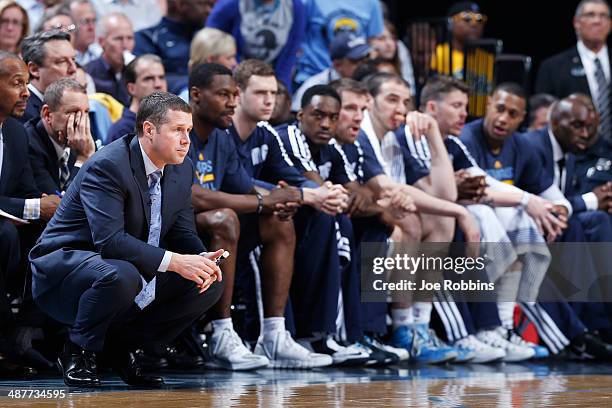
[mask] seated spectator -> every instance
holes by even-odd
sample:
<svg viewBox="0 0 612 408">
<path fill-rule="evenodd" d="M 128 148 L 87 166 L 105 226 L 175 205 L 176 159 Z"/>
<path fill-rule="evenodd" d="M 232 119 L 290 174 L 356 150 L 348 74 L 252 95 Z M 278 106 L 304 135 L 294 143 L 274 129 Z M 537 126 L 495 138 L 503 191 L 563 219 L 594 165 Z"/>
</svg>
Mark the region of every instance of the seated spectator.
<svg viewBox="0 0 612 408">
<path fill-rule="evenodd" d="M 136 1 L 130 0 L 91 0 L 100 19 L 110 13 L 122 13 L 129 17 L 135 31 L 141 30 L 149 27 L 153 24 L 157 24 L 165 13 L 165 0 L 140 0 Z M 164 11 L 161 3 L 163 3 Z"/>
<path fill-rule="evenodd" d="M 140 101 L 155 91 L 166 91 L 167 87 L 165 76 L 165 72 L 161 60 L 158 56 L 150 54 L 145 54 L 135 58 L 124 70 L 124 80 L 129 94 L 131 98 L 130 104 L 124 108 L 121 118 L 115 123 L 111 127 L 108 132 L 106 143 L 110 143 L 128 133 L 133 133 L 136 122 L 136 114 L 140 105 Z"/>
<path fill-rule="evenodd" d="M 68 33 L 73 47 L 75 46 L 76 36 L 75 37 L 76 26 L 70 14 L 70 11 L 68 7 L 64 5 L 60 5 L 47 9 L 39 21 L 38 25 L 35 26 L 34 33 L 50 31 L 56 29 Z"/>
<path fill-rule="evenodd" d="M 393 24 L 388 20 L 384 20 L 384 29 L 382 34 L 371 39 L 370 43 L 377 55 L 379 57 L 392 62 L 397 71 L 410 86 L 411 93 L 415 96 L 416 92 L 414 73 L 411 57 L 409 51 L 402 41 L 398 41 L 396 29 Z"/>
<path fill-rule="evenodd" d="M 291 97 L 287 88 L 280 79 L 277 78 L 278 89 L 275 100 L 274 109 L 271 117 L 269 121 L 271 125 L 275 127 L 279 125 L 288 123 L 292 121 L 291 108 Z"/>
<path fill-rule="evenodd" d="M 190 50 L 190 57 L 188 65 L 190 72 L 196 65 L 204 63 L 216 63 L 224 66 L 231 70 L 235 68 L 237 64 L 236 53 L 236 43 L 232 36 L 214 28 L 205 27 L 197 33 L 191 43 Z M 189 97 L 188 78 L 183 78 L 180 82 L 177 93 L 181 98 L 187 102 L 189 101 Z"/>
<path fill-rule="evenodd" d="M 157 25 L 136 32 L 135 39 L 136 43 L 134 51 L 134 55 L 154 54 L 161 57 L 168 79 L 168 89 L 174 91 L 180 89 L 184 84 L 184 80 L 188 73 L 188 65 L 191 42 L 197 31 L 203 27 L 212 6 L 211 2 L 198 0 L 170 0 L 168 4 L 168 12 Z"/>
<path fill-rule="evenodd" d="M 21 41 L 29 33 L 29 21 L 27 13 L 24 8 L 15 1 L 5 0 L 0 1 L 0 50 L 18 54 L 19 53 Z"/>
<path fill-rule="evenodd" d="M 129 19 L 125 15 L 118 13 L 109 13 L 102 18 L 98 26 L 98 40 L 103 50 L 102 55 L 98 58 L 90 62 L 85 68 L 87 72 L 91 75 L 95 83 L 96 91 L 109 94 L 125 106 L 129 105 L 129 97 L 122 78 L 122 74 L 126 61 L 126 56 L 130 56 L 134 46 L 134 33 Z"/>
<path fill-rule="evenodd" d="M 37 27 L 42 17 L 46 10 L 60 3 L 63 0 L 46 0 L 42 1 L 38 0 L 17 0 L 16 2 L 22 6 L 26 12 L 29 18 L 30 27 Z M 29 32 L 26 32 L 25 35 L 29 35 Z"/>
<path fill-rule="evenodd" d="M 306 20 L 304 4 L 301 0 L 270 0 L 258 1 L 218 0 L 214 6 L 206 23 L 207 27 L 217 28 L 232 35 L 235 39 L 238 46 L 238 55 L 240 60 L 249 59 L 257 59 L 262 60 L 274 67 L 277 77 L 286 84 L 291 84 L 293 71 L 296 61 L 297 52 L 304 36 Z"/>
<path fill-rule="evenodd" d="M 28 67 L 30 80 L 28 87 L 30 93 L 25 114 L 19 119 L 23 123 L 33 118 L 38 118 L 43 104 L 43 95 L 48 85 L 63 77 L 74 77 L 76 73 L 76 53 L 70 42 L 70 35 L 59 30 L 55 29 L 51 31 L 38 33 L 24 38 L 22 45 L 22 56 Z"/>
<path fill-rule="evenodd" d="M 306 0 L 305 4 L 306 16 L 306 29 L 304 40 L 301 45 L 302 53 L 298 60 L 296 69 L 295 84 L 300 85 L 310 77 L 332 66 L 332 59 L 329 51 L 332 43 L 339 34 L 348 34 L 368 40 L 381 34 L 383 30 L 383 17 L 379 0 L 355 0 L 348 2 L 321 0 Z M 297 89 L 296 85 L 292 89 Z"/>
<path fill-rule="evenodd" d="M 372 50 L 364 37 L 355 37 L 350 34 L 343 34 L 335 37 L 330 48 L 330 53 L 332 61 L 332 67 L 325 69 L 317 74 L 306 80 L 294 94 L 292 100 L 292 106 L 291 110 L 295 112 L 299 110 L 302 96 L 307 89 L 315 85 L 325 85 L 336 79 L 345 78 L 350 78 L 359 64 L 367 58 Z"/>
<path fill-rule="evenodd" d="M 93 60 L 99 57 L 102 51 L 96 42 L 96 26 L 97 20 L 96 13 L 92 4 L 89 0 L 68 0 L 66 3 L 69 8 L 71 16 L 76 26 L 75 39 L 75 48 L 77 52 L 76 60 L 80 65 L 84 66 Z"/>
<path fill-rule="evenodd" d="M 400 75 L 400 73 L 398 69 L 392 60 L 384 59 L 380 57 L 376 57 L 378 58 L 368 59 L 360 63 L 355 70 L 351 78 L 357 81 L 362 81 L 367 77 L 374 74 L 379 72 Z"/>
<path fill-rule="evenodd" d="M 196 65 L 203 63 L 217 63 L 226 67 L 232 71 L 237 65 L 236 52 L 236 43 L 232 36 L 214 28 L 206 27 L 198 31 L 191 43 L 190 50 L 190 57 L 188 65 L 190 69 Z"/>
<path fill-rule="evenodd" d="M 529 108 L 528 125 L 528 130 L 531 131 L 540 129 L 548 125 L 548 118 L 551 105 L 558 100 L 557 98 L 549 94 L 542 93 L 533 95 L 529 98 L 528 104 Z"/>
<path fill-rule="evenodd" d="M 89 105 L 85 88 L 71 78 L 63 78 L 51 84 L 46 90 L 42 110 L 41 118 L 36 122 L 32 121 L 27 123 L 25 127 L 29 143 L 29 156 L 36 184 L 40 192 L 48 194 L 56 194 L 66 190 L 85 161 L 95 153 L 95 145 L 90 130 L 90 125 L 88 113 Z"/>
<path fill-rule="evenodd" d="M 28 220 L 39 220 L 48 221 L 53 215 L 61 199 L 56 194 L 42 197 L 35 184 L 31 166 L 28 158 L 27 137 L 22 125 L 11 116 L 19 117 L 23 115 L 26 109 L 26 102 L 29 94 L 27 86 L 29 74 L 25 63 L 16 55 L 0 51 L 0 92 L 4 103 L 0 105 L 0 124 L 2 128 L 0 135 L 0 209 L 12 216 Z M 19 355 L 14 344 L 10 344 L 8 340 L 18 326 L 29 325 L 24 321 L 14 321 L 7 293 L 9 287 L 24 287 L 26 255 L 40 233 L 43 224 L 34 222 L 29 225 L 22 225 L 18 228 L 16 224 L 4 217 L 0 218 L 0 376 L 12 378 L 30 377 L 35 373 L 34 369 L 16 364 L 14 359 Z"/>
<path fill-rule="evenodd" d="M 431 61 L 431 69 L 435 72 L 446 75 L 451 75 L 459 79 L 463 79 L 464 55 L 464 47 L 468 41 L 481 38 L 487 20 L 487 16 L 481 13 L 478 4 L 471 2 L 456 2 L 449 9 L 447 15 L 452 21 L 451 31 L 452 35 L 452 44 L 445 43 L 436 46 L 435 53 Z M 449 66 L 451 60 L 450 51 L 451 44 L 452 46 L 452 70 Z"/>
</svg>

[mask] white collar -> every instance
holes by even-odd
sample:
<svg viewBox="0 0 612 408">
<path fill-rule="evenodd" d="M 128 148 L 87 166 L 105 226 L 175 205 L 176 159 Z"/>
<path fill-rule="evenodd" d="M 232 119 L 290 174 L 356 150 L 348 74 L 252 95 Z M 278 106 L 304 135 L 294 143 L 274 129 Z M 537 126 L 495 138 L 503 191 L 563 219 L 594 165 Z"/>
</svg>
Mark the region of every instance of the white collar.
<svg viewBox="0 0 612 408">
<path fill-rule="evenodd" d="M 145 169 L 145 173 L 146 177 L 159 170 L 163 177 L 163 173 L 164 169 L 162 168 L 160 169 L 156 167 L 144 150 L 140 141 L 140 139 L 138 139 L 139 146 L 141 151 L 144 163 Z"/>
<path fill-rule="evenodd" d="M 44 97 L 43 93 L 36 88 L 32 83 L 29 83 L 28 86 L 29 91 L 36 96 L 42 101 L 44 101 Z"/>
<path fill-rule="evenodd" d="M 51 141 L 56 152 L 58 159 L 61 159 L 62 156 L 65 155 L 69 158 L 70 152 L 70 147 L 64 147 L 62 146 L 58 143 L 47 133 L 47 135 Z"/>
<path fill-rule="evenodd" d="M 555 163 L 559 161 L 560 159 L 565 158 L 565 155 L 560 145 L 556 139 L 552 131 L 552 128 L 548 127 L 548 135 L 550 139 L 552 145 L 553 153 L 553 159 Z"/>
<path fill-rule="evenodd" d="M 586 47 L 584 43 L 580 39 L 577 44 L 577 49 L 580 56 L 589 58 L 590 60 L 594 60 L 597 58 L 602 62 L 602 59 L 607 60 L 608 56 L 608 49 L 606 44 L 596 53 Z"/>
</svg>

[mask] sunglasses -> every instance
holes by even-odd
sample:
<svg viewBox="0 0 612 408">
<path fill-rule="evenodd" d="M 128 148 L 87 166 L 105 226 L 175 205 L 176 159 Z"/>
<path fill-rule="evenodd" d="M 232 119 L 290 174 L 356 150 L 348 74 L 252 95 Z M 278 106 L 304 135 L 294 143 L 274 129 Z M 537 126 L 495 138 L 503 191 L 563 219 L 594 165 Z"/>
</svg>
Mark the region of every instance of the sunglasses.
<svg viewBox="0 0 612 408">
<path fill-rule="evenodd" d="M 473 25 L 485 24 L 487 20 L 487 16 L 483 14 L 479 13 L 469 12 L 462 12 L 455 14 L 452 18 L 456 21 L 463 21 L 468 24 Z"/>
</svg>

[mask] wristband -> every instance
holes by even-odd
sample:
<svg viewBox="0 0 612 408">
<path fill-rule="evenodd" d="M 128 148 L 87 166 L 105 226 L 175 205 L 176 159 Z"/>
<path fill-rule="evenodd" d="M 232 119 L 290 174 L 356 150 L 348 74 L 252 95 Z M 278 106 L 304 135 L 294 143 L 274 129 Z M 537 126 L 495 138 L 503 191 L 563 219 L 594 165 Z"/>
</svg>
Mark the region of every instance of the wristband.
<svg viewBox="0 0 612 408">
<path fill-rule="evenodd" d="M 255 193 L 255 194 L 257 198 L 258 202 L 256 213 L 259 214 L 262 212 L 263 208 L 263 196 L 258 192 Z"/>
<path fill-rule="evenodd" d="M 522 196 L 519 205 L 520 203 L 521 208 L 525 209 L 527 205 L 531 196 L 531 194 L 524 192 Z"/>
</svg>

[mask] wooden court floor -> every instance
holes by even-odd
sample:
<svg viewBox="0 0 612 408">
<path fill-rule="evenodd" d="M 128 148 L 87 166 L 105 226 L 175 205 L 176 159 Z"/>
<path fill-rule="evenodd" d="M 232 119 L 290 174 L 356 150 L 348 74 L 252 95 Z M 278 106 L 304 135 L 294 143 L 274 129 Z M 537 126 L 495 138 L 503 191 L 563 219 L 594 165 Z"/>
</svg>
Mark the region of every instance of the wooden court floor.
<svg viewBox="0 0 612 408">
<path fill-rule="evenodd" d="M 354 407 L 559 407 L 612 407 L 612 364 L 555 363 L 447 366 L 435 367 L 409 365 L 382 369 L 325 369 L 314 371 L 261 370 L 253 373 L 232 373 L 220 371 L 194 371 L 187 373 L 162 373 L 166 380 L 165 388 L 157 390 L 134 389 L 124 386 L 117 377 L 104 376 L 104 387 L 94 390 L 78 390 L 66 388 L 57 376 L 26 382 L 0 382 L 0 407 L 144 407 L 148 408 L 167 407 Z M 65 390 L 65 397 L 47 399 L 34 397 L 35 390 Z M 24 398 L 7 397 L 11 390 L 32 390 L 31 396 Z"/>
</svg>

